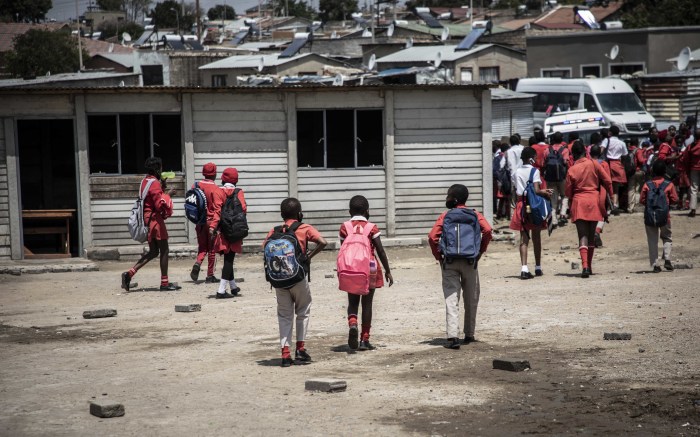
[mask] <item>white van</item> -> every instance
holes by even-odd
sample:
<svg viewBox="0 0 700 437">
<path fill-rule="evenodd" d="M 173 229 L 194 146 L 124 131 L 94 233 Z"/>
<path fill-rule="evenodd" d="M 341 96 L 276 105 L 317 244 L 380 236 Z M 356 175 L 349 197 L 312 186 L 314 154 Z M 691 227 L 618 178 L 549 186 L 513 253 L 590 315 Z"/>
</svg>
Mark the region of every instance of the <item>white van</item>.
<svg viewBox="0 0 700 437">
<path fill-rule="evenodd" d="M 516 90 L 520 92 L 536 94 L 533 100 L 533 112 L 535 124 L 543 125 L 545 119 L 549 115 L 554 115 L 559 112 L 581 109 L 591 112 L 600 112 L 605 118 L 608 125 L 618 125 L 621 135 L 646 135 L 651 127 L 655 125 L 655 119 L 646 110 L 641 102 L 627 82 L 620 79 L 575 79 L 553 78 L 527 78 L 519 80 Z"/>
</svg>

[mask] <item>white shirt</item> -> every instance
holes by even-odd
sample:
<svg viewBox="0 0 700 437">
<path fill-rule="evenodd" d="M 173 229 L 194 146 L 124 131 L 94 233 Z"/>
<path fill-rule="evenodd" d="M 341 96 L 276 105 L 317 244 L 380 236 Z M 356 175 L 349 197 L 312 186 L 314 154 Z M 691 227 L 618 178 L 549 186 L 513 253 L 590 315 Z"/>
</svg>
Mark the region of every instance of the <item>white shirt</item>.
<svg viewBox="0 0 700 437">
<path fill-rule="evenodd" d="M 530 173 L 533 166 L 529 164 L 525 164 L 520 167 L 515 171 L 514 182 L 516 189 L 516 195 L 522 196 L 526 187 L 530 177 Z M 536 168 L 533 177 L 533 183 L 541 183 L 540 171 Z"/>
<path fill-rule="evenodd" d="M 522 161 L 520 157 L 524 146 L 519 144 L 513 146 L 507 150 L 506 154 L 506 158 L 511 178 L 514 178 L 515 172 L 518 168 L 522 166 Z"/>
<path fill-rule="evenodd" d="M 609 144 L 607 148 L 607 158 L 615 160 L 620 158 L 621 156 L 629 154 L 627 148 L 624 142 L 620 140 L 616 137 L 609 137 Z"/>
</svg>

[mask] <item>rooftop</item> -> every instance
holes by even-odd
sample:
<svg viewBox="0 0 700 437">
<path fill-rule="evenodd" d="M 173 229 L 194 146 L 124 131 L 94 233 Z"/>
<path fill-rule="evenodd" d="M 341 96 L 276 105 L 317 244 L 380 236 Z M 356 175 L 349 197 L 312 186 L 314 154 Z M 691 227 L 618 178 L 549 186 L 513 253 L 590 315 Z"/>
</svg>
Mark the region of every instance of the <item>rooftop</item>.
<svg viewBox="0 0 700 437">
<path fill-rule="evenodd" d="M 21 35 L 32 29 L 49 30 L 53 31 L 58 30 L 64 27 L 68 27 L 68 25 L 64 23 L 48 23 L 42 24 L 20 23 L 4 23 L 0 22 L 0 52 L 12 51 L 14 45 L 13 40 L 16 36 Z"/>
<path fill-rule="evenodd" d="M 551 29 L 585 29 L 589 28 L 585 24 L 580 22 L 574 23 L 574 5 L 563 5 L 555 8 L 532 22 L 532 26 Z M 589 8 L 595 19 L 599 23 L 604 21 L 609 17 L 617 12 L 623 5 L 623 1 L 613 1 L 606 7 L 596 6 Z"/>
<path fill-rule="evenodd" d="M 456 50 L 457 45 L 443 45 L 415 46 L 390 54 L 376 60 L 381 63 L 418 62 L 433 62 L 438 52 L 441 53 L 441 60 L 445 62 L 452 62 L 465 57 L 493 47 L 501 47 L 519 53 L 523 53 L 513 49 L 492 44 L 478 44 L 469 50 Z"/>
</svg>

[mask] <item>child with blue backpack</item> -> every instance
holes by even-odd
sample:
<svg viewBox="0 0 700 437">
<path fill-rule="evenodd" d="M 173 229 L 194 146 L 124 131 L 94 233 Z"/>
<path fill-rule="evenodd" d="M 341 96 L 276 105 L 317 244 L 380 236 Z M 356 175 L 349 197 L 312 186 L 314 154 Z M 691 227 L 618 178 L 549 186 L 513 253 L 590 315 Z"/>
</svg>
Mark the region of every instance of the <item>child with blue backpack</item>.
<svg viewBox="0 0 700 437">
<path fill-rule="evenodd" d="M 339 238 L 341 242 L 341 249 L 339 253 L 339 267 L 338 272 L 341 289 L 348 292 L 348 303 L 347 312 L 349 330 L 348 343 L 350 349 L 363 351 L 376 349 L 369 341 L 372 316 L 372 306 L 375 289 L 383 287 L 384 280 L 381 265 L 385 269 L 385 276 L 389 286 L 394 285 L 387 257 L 380 239 L 380 231 L 377 226 L 369 221 L 369 202 L 364 196 L 358 195 L 351 198 L 349 205 L 350 220 L 343 223 L 339 231 Z M 357 252 L 344 249 L 342 245 L 346 242 L 350 243 L 352 234 L 359 234 L 360 245 L 365 246 L 368 250 L 367 257 L 363 257 L 362 262 L 366 260 L 369 264 L 367 272 L 369 276 L 358 275 L 359 269 L 353 268 L 355 263 L 359 258 L 343 264 L 342 259 L 346 252 L 350 257 Z M 362 286 L 355 289 L 352 284 L 345 289 L 342 265 L 351 265 L 349 276 L 354 276 L 362 279 Z M 361 303 L 362 308 L 361 335 L 358 344 L 358 311 Z M 381 266 L 377 264 L 377 257 L 380 261 Z M 349 282 L 353 282 L 351 278 Z"/>
<path fill-rule="evenodd" d="M 479 260 L 486 251 L 492 236 L 492 228 L 482 214 L 466 206 L 469 194 L 468 188 L 461 184 L 454 184 L 448 189 L 445 204 L 448 210 L 442 213 L 434 224 L 428 236 L 429 244 L 434 257 L 439 261 L 442 268 L 442 284 L 446 307 L 447 349 L 460 349 L 459 330 L 459 302 L 461 289 L 465 304 L 464 324 L 463 328 L 465 336 L 461 344 L 468 344 L 475 341 L 475 332 L 476 316 L 480 292 L 478 265 Z"/>
<path fill-rule="evenodd" d="M 673 182 L 665 179 L 666 170 L 666 163 L 662 160 L 656 160 L 652 166 L 652 178 L 643 185 L 640 197 L 640 203 L 645 205 L 644 218 L 648 245 L 650 265 L 655 273 L 661 272 L 661 268 L 658 264 L 658 241 L 660 236 L 663 243 L 662 257 L 664 261 L 664 268 L 672 272 L 674 268 L 671 262 L 672 236 L 670 213 L 670 205 L 678 202 L 678 196 Z"/>
</svg>

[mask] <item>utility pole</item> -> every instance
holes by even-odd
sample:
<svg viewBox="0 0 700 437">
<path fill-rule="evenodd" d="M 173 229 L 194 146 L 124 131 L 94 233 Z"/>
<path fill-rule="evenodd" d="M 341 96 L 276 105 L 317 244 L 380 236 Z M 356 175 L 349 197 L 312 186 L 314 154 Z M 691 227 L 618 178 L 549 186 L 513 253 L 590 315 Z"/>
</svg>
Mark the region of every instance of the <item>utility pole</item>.
<svg viewBox="0 0 700 437">
<path fill-rule="evenodd" d="M 77 20 L 78 26 L 78 39 L 79 57 L 79 61 L 80 71 L 82 71 L 84 67 L 83 66 L 82 50 L 81 33 L 81 23 L 78 10 L 78 0 L 75 0 L 76 22 Z"/>
<path fill-rule="evenodd" d="M 374 12 L 376 4 L 373 0 L 370 0 L 370 15 L 371 13 L 370 19 L 371 41 L 374 45 L 375 41 L 375 12 Z"/>
<path fill-rule="evenodd" d="M 470 0 L 470 5 L 469 9 L 470 13 L 470 30 L 473 30 L 473 17 L 474 13 L 473 8 L 473 0 Z"/>
<path fill-rule="evenodd" d="M 199 42 L 202 33 L 201 29 L 200 12 L 200 1 L 196 0 L 195 4 L 196 10 L 196 15 L 195 13 L 196 20 L 197 38 Z"/>
</svg>

